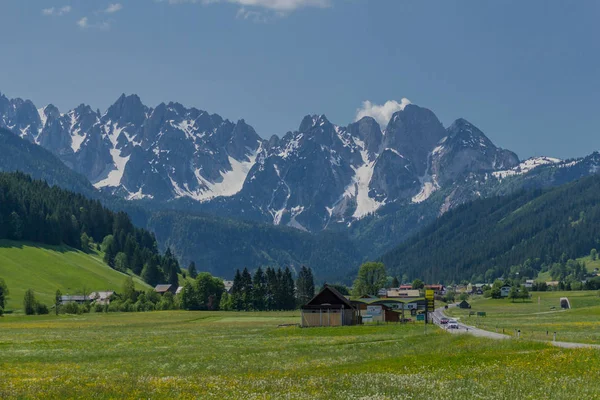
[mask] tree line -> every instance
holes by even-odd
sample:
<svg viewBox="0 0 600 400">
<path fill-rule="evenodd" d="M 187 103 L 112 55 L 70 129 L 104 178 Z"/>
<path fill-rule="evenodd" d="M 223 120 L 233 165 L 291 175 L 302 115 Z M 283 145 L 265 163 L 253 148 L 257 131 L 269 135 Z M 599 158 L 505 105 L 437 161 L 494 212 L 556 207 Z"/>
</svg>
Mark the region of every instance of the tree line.
<svg viewBox="0 0 600 400">
<path fill-rule="evenodd" d="M 312 269 L 302 266 L 295 282 L 290 267 L 284 269 L 268 267 L 264 271 L 260 266 L 252 276 L 246 267 L 243 271 L 237 270 L 230 293 L 224 293 L 221 298 L 219 307 L 223 310 L 253 311 L 284 310 L 292 310 L 309 301 L 316 294 Z"/>
<path fill-rule="evenodd" d="M 177 274 L 181 272 L 178 261 L 168 248 L 164 255 L 160 254 L 155 236 L 147 230 L 135 227 L 125 212 L 113 212 L 102 206 L 101 202 L 55 187 L 50 187 L 47 183 L 33 179 L 23 173 L 0 173 L 0 240 L 29 241 L 51 245 L 65 245 L 88 252 L 94 248 L 104 251 L 104 260 L 113 268 L 124 272 L 130 269 L 151 285 L 166 282 L 176 285 L 178 281 Z"/>
<path fill-rule="evenodd" d="M 450 283 L 465 280 L 473 282 L 492 282 L 495 278 L 515 276 L 518 271 L 520 278 L 526 276 L 532 279 L 541 271 L 549 271 L 556 276 L 581 276 L 582 270 L 574 265 L 566 266 L 568 261 L 589 254 L 590 250 L 600 245 L 600 201 L 600 176 L 592 176 L 553 189 L 524 191 L 512 195 L 474 201 L 451 210 L 421 232 L 381 258 L 395 275 Z"/>
</svg>

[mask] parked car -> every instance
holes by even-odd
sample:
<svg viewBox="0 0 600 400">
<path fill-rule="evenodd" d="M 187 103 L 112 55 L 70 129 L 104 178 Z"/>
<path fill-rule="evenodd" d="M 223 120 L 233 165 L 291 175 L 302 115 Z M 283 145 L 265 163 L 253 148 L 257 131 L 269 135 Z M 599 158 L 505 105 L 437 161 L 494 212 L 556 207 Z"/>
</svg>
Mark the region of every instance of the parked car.
<svg viewBox="0 0 600 400">
<path fill-rule="evenodd" d="M 459 329 L 459 326 L 457 321 L 455 320 L 449 320 L 447 324 L 447 329 Z"/>
<path fill-rule="evenodd" d="M 440 324 L 444 325 L 447 324 L 448 324 L 449 320 L 450 319 L 443 317 L 445 318 L 441 318 L 440 320 Z"/>
</svg>

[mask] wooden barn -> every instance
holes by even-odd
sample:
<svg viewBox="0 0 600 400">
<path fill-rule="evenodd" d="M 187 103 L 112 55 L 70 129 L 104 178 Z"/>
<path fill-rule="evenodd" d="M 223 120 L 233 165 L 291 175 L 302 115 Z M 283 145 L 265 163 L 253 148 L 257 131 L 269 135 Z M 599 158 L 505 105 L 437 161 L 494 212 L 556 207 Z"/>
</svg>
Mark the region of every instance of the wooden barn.
<svg viewBox="0 0 600 400">
<path fill-rule="evenodd" d="M 360 324 L 360 317 L 357 308 L 346 298 L 335 289 L 324 284 L 323 289 L 311 300 L 301 308 L 301 327 L 336 326 L 353 325 Z"/>
</svg>

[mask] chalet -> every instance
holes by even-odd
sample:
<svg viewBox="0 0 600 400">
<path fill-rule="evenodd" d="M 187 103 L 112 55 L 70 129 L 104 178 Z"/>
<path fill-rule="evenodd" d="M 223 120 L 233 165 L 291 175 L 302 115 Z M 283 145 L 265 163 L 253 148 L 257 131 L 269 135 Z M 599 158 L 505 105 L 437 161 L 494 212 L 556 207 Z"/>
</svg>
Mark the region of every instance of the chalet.
<svg viewBox="0 0 600 400">
<path fill-rule="evenodd" d="M 110 304 L 110 298 L 113 296 L 114 292 L 112 291 L 101 291 L 99 292 L 92 292 L 89 296 L 89 300 L 101 305 L 106 305 Z"/>
<path fill-rule="evenodd" d="M 464 300 L 458 304 L 458 307 L 462 309 L 470 309 L 471 307 L 471 305 L 465 300 Z"/>
<path fill-rule="evenodd" d="M 398 289 L 401 290 L 409 290 L 413 289 L 411 284 L 402 284 L 404 285 L 400 285 Z"/>
<path fill-rule="evenodd" d="M 534 284 L 534 280 L 526 280 L 525 284 L 523 285 L 527 288 L 530 289 L 532 288 Z"/>
<path fill-rule="evenodd" d="M 73 303 L 82 304 L 87 302 L 91 300 L 90 299 L 89 296 L 81 295 L 65 295 L 61 296 L 61 304 Z"/>
<path fill-rule="evenodd" d="M 433 290 L 435 295 L 443 295 L 446 293 L 446 289 L 443 285 L 439 284 L 434 284 L 432 285 L 425 285 L 425 289 L 428 290 Z"/>
<path fill-rule="evenodd" d="M 156 286 L 154 290 L 158 293 L 162 295 L 166 294 L 168 292 L 175 294 L 178 288 L 177 286 L 169 284 L 160 284 Z"/>
<path fill-rule="evenodd" d="M 225 292 L 230 293 L 234 282 L 230 280 L 224 280 L 223 282 L 224 284 Z"/>
<path fill-rule="evenodd" d="M 301 307 L 301 327 L 332 326 L 355 325 L 360 323 L 360 317 L 357 308 L 346 298 L 335 289 L 325 284 L 323 289 L 306 304 Z"/>
<path fill-rule="evenodd" d="M 509 293 L 510 293 L 511 287 L 510 285 L 505 285 L 500 288 L 501 293 L 501 297 L 508 297 Z"/>
</svg>

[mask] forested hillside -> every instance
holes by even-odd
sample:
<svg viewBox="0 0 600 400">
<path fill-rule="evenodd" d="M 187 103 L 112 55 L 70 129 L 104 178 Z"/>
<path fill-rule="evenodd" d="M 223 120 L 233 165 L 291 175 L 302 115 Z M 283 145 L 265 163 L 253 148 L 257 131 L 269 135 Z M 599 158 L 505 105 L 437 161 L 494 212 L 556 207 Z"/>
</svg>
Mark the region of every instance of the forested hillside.
<svg viewBox="0 0 600 400">
<path fill-rule="evenodd" d="M 555 263 L 564 266 L 567 260 L 589 254 L 591 249 L 600 246 L 600 177 L 592 176 L 566 185 L 544 191 L 527 191 L 508 196 L 485 199 L 466 204 L 448 212 L 420 233 L 382 257 L 389 271 L 398 276 L 406 275 L 410 279 L 419 278 L 447 283 L 464 279 L 475 281 L 491 280 L 498 277 L 519 273 L 520 277 L 534 278 L 538 271 L 553 268 Z"/>
<path fill-rule="evenodd" d="M 346 275 L 346 271 L 362 261 L 355 245 L 343 234 L 326 231 L 316 234 L 307 233 L 293 228 L 281 227 L 253 222 L 233 220 L 200 214 L 195 215 L 181 212 L 167 211 L 154 213 L 148 222 L 148 228 L 154 232 L 159 242 L 168 247 L 185 263 L 195 261 L 199 270 L 209 272 L 218 276 L 231 279 L 237 269 L 248 268 L 252 270 L 260 266 L 290 266 L 297 270 L 302 264 L 312 268 L 318 280 L 335 281 Z"/>
<path fill-rule="evenodd" d="M 94 195 L 96 191 L 86 177 L 78 174 L 66 166 L 61 160 L 45 149 L 28 141 L 24 140 L 8 130 L 0 128 L 0 172 L 9 172 L 20 171 L 29 174 L 35 179 L 39 179 L 47 181 L 50 185 L 59 187 L 79 193 L 84 194 L 89 197 Z"/>
<path fill-rule="evenodd" d="M 101 242 L 105 261 L 113 268 L 123 271 L 130 269 L 136 274 L 141 274 L 144 280 L 151 285 L 167 280 L 171 283 L 177 284 L 177 274 L 180 270 L 177 261 L 168 250 L 163 257 L 159 254 L 155 236 L 146 230 L 135 227 L 125 212 L 115 213 L 102 206 L 100 202 L 59 188 L 49 186 L 46 182 L 35 180 L 22 173 L 0 173 L 0 240 L 27 241 L 52 245 L 65 245 L 88 252 L 90 246 L 98 246 Z"/>
</svg>

